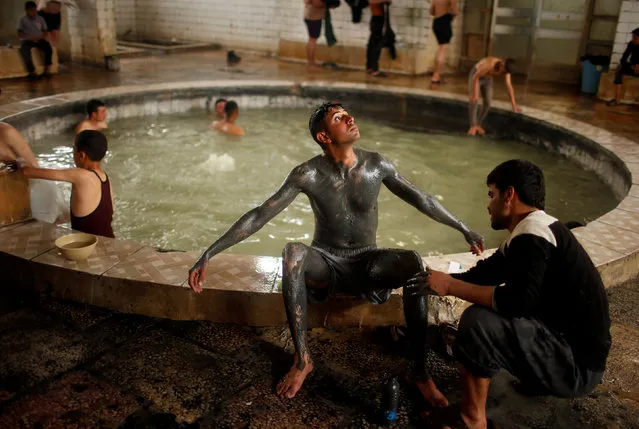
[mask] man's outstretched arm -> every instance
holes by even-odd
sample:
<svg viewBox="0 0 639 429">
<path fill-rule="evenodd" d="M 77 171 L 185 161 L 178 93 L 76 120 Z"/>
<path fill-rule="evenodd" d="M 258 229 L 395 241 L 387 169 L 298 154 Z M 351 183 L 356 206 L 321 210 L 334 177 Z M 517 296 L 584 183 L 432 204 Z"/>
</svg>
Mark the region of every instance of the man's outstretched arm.
<svg viewBox="0 0 639 429">
<path fill-rule="evenodd" d="M 291 172 L 282 185 L 272 196 L 259 206 L 242 215 L 229 229 L 204 252 L 189 271 L 189 285 L 196 292 L 201 292 L 201 287 L 204 281 L 207 263 L 212 257 L 252 235 L 260 229 L 270 220 L 287 207 L 301 191 L 300 180 L 302 175 L 301 168 L 298 167 Z"/>
<path fill-rule="evenodd" d="M 471 251 L 476 254 L 481 254 L 484 249 L 483 237 L 469 229 L 468 226 L 454 216 L 433 196 L 422 191 L 399 174 L 395 166 L 389 160 L 383 160 L 384 168 L 386 171 L 386 176 L 383 182 L 390 191 L 422 212 L 436 221 L 451 227 L 461 232 L 464 236 L 466 240 L 471 246 Z"/>
</svg>

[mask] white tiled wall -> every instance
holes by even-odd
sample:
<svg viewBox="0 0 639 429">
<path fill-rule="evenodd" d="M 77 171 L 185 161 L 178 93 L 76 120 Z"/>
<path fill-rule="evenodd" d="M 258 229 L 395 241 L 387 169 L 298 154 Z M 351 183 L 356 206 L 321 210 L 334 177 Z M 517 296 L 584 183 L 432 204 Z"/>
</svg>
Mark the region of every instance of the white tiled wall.
<svg viewBox="0 0 639 429">
<path fill-rule="evenodd" d="M 73 60 L 103 65 L 105 56 L 114 55 L 116 51 L 115 0 L 86 0 L 80 4 L 79 8 L 64 7 L 63 12 L 63 22 L 67 23 L 63 38 L 63 46 Z"/>
<path fill-rule="evenodd" d="M 115 0 L 116 20 L 116 29 L 117 35 L 121 37 L 126 34 L 126 37 L 132 39 L 136 37 L 136 9 L 135 0 Z"/>
<path fill-rule="evenodd" d="M 634 29 L 639 27 L 639 0 L 626 0 L 622 2 L 620 15 L 618 22 L 611 61 L 611 66 L 616 66 L 618 63 L 627 45 L 631 38 L 631 33 Z"/>
</svg>

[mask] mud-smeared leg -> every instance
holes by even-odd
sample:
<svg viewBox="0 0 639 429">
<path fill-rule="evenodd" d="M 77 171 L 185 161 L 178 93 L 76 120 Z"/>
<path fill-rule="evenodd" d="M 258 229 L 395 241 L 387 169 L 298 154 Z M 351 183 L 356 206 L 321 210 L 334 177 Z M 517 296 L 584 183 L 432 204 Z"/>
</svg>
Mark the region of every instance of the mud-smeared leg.
<svg viewBox="0 0 639 429">
<path fill-rule="evenodd" d="M 420 294 L 416 295 L 411 295 L 410 291 L 404 288 L 403 300 L 405 316 L 406 320 L 411 348 L 415 358 L 414 365 L 413 381 L 420 391 L 425 400 L 432 406 L 437 407 L 443 407 L 448 406 L 448 401 L 435 384 L 427 368 L 427 358 L 429 351 L 429 347 L 426 340 L 426 334 L 428 326 L 428 297 Z"/>
<path fill-rule="evenodd" d="M 313 369 L 313 363 L 308 346 L 306 334 L 307 324 L 307 289 L 305 278 L 307 269 L 322 269 L 325 265 L 314 250 L 301 243 L 288 243 L 283 252 L 283 269 L 282 290 L 288 322 L 295 349 L 295 361 L 288 373 L 277 386 L 277 393 L 281 398 L 292 398 L 298 392 L 307 376 Z"/>
<path fill-rule="evenodd" d="M 449 403 L 435 385 L 427 370 L 427 357 L 429 350 L 426 340 L 428 324 L 428 304 L 427 297 L 420 294 L 413 295 L 414 290 L 403 287 L 403 299 L 405 318 L 408 330 L 410 344 L 414 359 L 414 375 L 413 380 L 426 400 L 434 406 L 445 406 Z M 423 263 L 418 253 L 413 251 L 394 249 L 379 249 L 374 259 L 368 268 L 373 288 L 380 287 L 397 287 L 403 285 L 416 274 L 424 270 Z"/>
</svg>

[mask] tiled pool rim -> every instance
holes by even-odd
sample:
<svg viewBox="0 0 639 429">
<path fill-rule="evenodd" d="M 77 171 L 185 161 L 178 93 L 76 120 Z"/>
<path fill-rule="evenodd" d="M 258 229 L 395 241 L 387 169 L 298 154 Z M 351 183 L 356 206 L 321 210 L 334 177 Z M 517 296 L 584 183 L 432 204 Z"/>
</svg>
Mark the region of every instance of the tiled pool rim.
<svg viewBox="0 0 639 429">
<path fill-rule="evenodd" d="M 7 287 L 19 286 L 59 297 L 127 312 L 176 319 L 203 319 L 260 326 L 277 325 L 287 322 L 279 288 L 281 258 L 223 254 L 211 260 L 208 277 L 203 294 L 197 295 L 191 292 L 186 281 L 187 272 L 199 252 L 165 252 L 130 241 L 101 238 L 97 251 L 89 260 L 79 263 L 65 261 L 55 250 L 54 239 L 71 231 L 54 225 L 33 221 L 0 228 L 0 264 Z M 60 94 L 4 105 L 3 110 L 16 112 L 0 120 L 14 125 L 30 141 L 67 130 L 83 118 L 85 102 L 92 98 L 106 99 L 111 119 L 188 111 L 202 108 L 219 96 L 233 97 L 241 107 L 307 107 L 327 99 L 341 99 L 358 114 L 391 121 L 405 127 L 418 129 L 432 126 L 463 132 L 467 99 L 463 96 L 432 91 L 364 84 L 316 82 L 296 83 L 288 81 L 199 81 L 117 87 Z M 493 112 L 488 119 L 488 128 L 501 130 L 497 137 L 515 138 L 568 158 L 599 175 L 622 201 L 615 209 L 574 232 L 587 250 L 600 271 L 607 288 L 639 275 L 639 187 L 639 145 L 605 130 L 549 112 L 525 107 L 522 115 L 513 114 L 508 103 L 495 101 Z M 324 305 L 310 305 L 309 326 L 403 324 L 401 291 L 397 291 L 386 305 L 374 306 L 349 297 L 336 297 Z M 456 320 L 466 304 L 458 300 L 430 297 L 431 321 Z M 450 260 L 460 262 L 466 269 L 478 260 L 469 253 L 423 258 L 432 268 L 446 270 Z M 453 119 L 441 125 L 444 118 Z"/>
</svg>

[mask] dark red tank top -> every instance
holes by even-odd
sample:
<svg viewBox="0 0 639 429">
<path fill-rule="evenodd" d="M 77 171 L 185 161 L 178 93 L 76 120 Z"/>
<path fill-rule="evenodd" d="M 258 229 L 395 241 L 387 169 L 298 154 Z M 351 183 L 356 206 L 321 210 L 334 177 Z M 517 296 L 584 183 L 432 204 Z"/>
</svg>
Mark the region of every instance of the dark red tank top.
<svg viewBox="0 0 639 429">
<path fill-rule="evenodd" d="M 101 198 L 99 203 L 95 210 L 88 215 L 81 217 L 74 216 L 71 210 L 71 223 L 72 229 L 87 233 L 106 237 L 115 238 L 111 225 L 113 216 L 113 207 L 108 176 L 103 183 L 98 174 L 94 170 L 90 170 L 97 176 L 101 183 Z"/>
</svg>

